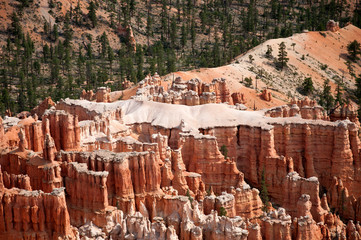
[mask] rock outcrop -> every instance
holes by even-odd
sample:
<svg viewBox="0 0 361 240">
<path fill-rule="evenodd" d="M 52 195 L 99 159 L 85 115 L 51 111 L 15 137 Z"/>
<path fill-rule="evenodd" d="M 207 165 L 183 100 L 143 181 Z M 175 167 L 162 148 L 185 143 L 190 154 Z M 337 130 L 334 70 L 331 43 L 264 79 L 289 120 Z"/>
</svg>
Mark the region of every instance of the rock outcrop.
<svg viewBox="0 0 361 240">
<path fill-rule="evenodd" d="M 12 189 L 2 189 L 0 196 L 0 234 L 1 238 L 12 239 L 21 239 L 25 238 L 42 239 L 76 239 L 74 231 L 70 224 L 70 220 L 67 209 L 64 190 L 63 188 L 55 189 L 50 193 L 44 193 L 41 191 L 30 191 L 14 188 Z"/>
<path fill-rule="evenodd" d="M 35 114 L 40 117 L 44 114 L 46 110 L 54 106 L 55 106 L 55 104 L 50 97 L 47 97 L 44 101 L 37 106 L 31 110 L 31 114 L 33 115 Z"/>
<path fill-rule="evenodd" d="M 229 104 L 240 104 L 246 100 L 241 94 L 230 94 L 224 79 L 216 79 L 210 85 L 195 79 L 185 82 L 180 79 L 175 80 L 169 90 L 165 91 L 159 76 L 144 80 L 137 95 L 131 100 L 110 102 L 108 89 L 100 89 L 96 94 L 84 93 L 84 99 L 91 95 L 93 101 L 64 99 L 45 111 L 40 120 L 35 116 L 22 119 L 14 118 L 0 119 L 0 144 L 5 147 L 0 151 L 0 238 L 29 238 L 40 239 L 81 237 L 123 239 L 326 239 L 338 236 L 358 239 L 360 234 L 361 192 L 361 169 L 359 129 L 352 112 L 342 111 L 329 121 L 323 110 L 310 100 L 294 101 L 290 105 L 255 112 L 238 110 Z M 261 199 L 270 202 L 265 207 Z M 345 117 L 351 120 L 340 120 Z"/>
<path fill-rule="evenodd" d="M 334 20 L 329 20 L 327 23 L 326 27 L 327 31 L 336 32 L 340 29 L 339 24 L 339 22 L 335 22 Z"/>
</svg>

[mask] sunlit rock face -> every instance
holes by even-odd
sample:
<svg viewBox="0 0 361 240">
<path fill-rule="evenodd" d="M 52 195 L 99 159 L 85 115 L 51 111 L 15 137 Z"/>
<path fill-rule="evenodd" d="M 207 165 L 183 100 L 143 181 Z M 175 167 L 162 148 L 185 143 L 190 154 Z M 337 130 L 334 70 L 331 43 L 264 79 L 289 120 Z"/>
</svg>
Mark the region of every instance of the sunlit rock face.
<svg viewBox="0 0 361 240">
<path fill-rule="evenodd" d="M 63 100 L 41 113 L 22 119 L 11 117 L 0 119 L 0 165 L 0 238 L 15 239 L 74 239 L 78 238 L 106 239 L 253 239 L 329 239 L 336 236 L 352 239 L 359 239 L 361 214 L 361 163 L 359 151 L 358 119 L 329 121 L 322 109 L 309 100 L 297 101 L 288 106 L 253 112 L 240 110 L 230 105 L 245 101 L 240 94 L 230 95 L 223 79 L 216 79 L 210 84 L 203 84 L 198 79 L 185 82 L 177 78 L 171 87 L 172 91 L 185 91 L 185 99 L 164 94 L 162 99 L 147 101 L 136 97 L 130 100 L 110 102 L 108 89 L 101 89 L 88 100 Z M 162 90 L 156 78 L 148 78 L 143 84 L 149 92 Z M 352 111 L 342 110 L 333 117 L 341 119 L 352 115 Z M 265 206 L 261 199 L 265 200 L 266 194 L 270 202 Z"/>
</svg>

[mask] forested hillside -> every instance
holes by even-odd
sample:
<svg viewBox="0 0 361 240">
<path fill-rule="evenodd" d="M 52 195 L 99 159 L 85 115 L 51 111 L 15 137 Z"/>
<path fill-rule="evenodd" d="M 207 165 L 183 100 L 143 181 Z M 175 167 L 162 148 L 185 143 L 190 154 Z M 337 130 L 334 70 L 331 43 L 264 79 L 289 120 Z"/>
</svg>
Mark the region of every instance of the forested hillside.
<svg viewBox="0 0 361 240">
<path fill-rule="evenodd" d="M 51 96 L 55 101 L 67 97 L 78 97 L 82 89 L 95 89 L 100 86 L 108 86 L 115 90 L 121 89 L 124 79 L 135 83 L 143 79 L 145 75 L 157 72 L 161 75 L 180 70 L 187 70 L 203 67 L 216 67 L 228 63 L 237 56 L 271 38 L 287 37 L 305 30 L 325 30 L 327 21 L 333 19 L 340 22 L 341 27 L 350 22 L 361 28 L 361 4 L 349 3 L 344 0 L 309 0 L 305 1 L 247 0 L 211 0 L 197 1 L 185 0 L 139 1 L 133 0 L 79 1 L 63 0 L 3 0 L 0 4 L 0 44 L 1 48 L 0 65 L 0 116 L 9 108 L 12 113 L 31 109 L 43 98 Z"/>
</svg>

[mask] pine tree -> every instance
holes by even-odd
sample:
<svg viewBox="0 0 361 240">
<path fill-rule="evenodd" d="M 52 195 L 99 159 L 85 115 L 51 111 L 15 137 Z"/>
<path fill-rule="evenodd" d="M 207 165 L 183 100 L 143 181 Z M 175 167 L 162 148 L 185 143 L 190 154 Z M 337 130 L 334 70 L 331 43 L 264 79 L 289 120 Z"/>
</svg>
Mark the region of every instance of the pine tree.
<svg viewBox="0 0 361 240">
<path fill-rule="evenodd" d="M 24 83 L 25 79 L 24 72 L 22 71 L 20 71 L 19 76 L 20 84 L 19 82 L 18 93 L 18 100 L 17 98 L 18 107 L 17 111 L 19 112 L 27 110 L 26 109 L 26 97 L 24 91 L 25 93 L 25 88 Z"/>
<path fill-rule="evenodd" d="M 108 48 L 108 59 L 109 63 L 110 77 L 111 81 L 113 78 L 113 62 L 115 59 L 114 53 L 112 48 L 109 45 Z"/>
<path fill-rule="evenodd" d="M 176 55 L 173 49 L 169 49 L 167 53 L 167 71 L 168 73 L 175 72 L 176 70 Z"/>
<path fill-rule="evenodd" d="M 51 83 L 56 83 L 59 79 L 60 63 L 58 57 L 55 55 L 54 54 L 51 64 Z"/>
<path fill-rule="evenodd" d="M 78 25 L 80 25 L 80 21 L 82 13 L 80 6 L 80 0 L 78 0 L 77 5 L 74 10 L 75 12 L 74 16 L 75 20 L 75 23 Z"/>
<path fill-rule="evenodd" d="M 148 10 L 147 22 L 146 29 L 147 40 L 148 46 L 149 48 L 150 42 L 150 37 L 154 36 L 153 35 L 153 26 L 152 28 L 153 21 L 150 14 L 150 11 Z"/>
<path fill-rule="evenodd" d="M 136 56 L 137 72 L 137 77 L 138 81 L 140 81 L 144 79 L 143 67 L 144 61 L 144 53 L 142 48 L 141 45 L 138 45 L 137 48 Z"/>
<path fill-rule="evenodd" d="M 182 48 L 186 48 L 185 47 L 187 43 L 187 38 L 188 38 L 185 24 L 183 24 L 181 30 L 181 44 Z"/>
<path fill-rule="evenodd" d="M 322 106 L 329 112 L 332 108 L 334 105 L 334 99 L 331 93 L 331 86 L 329 85 L 329 81 L 327 78 L 324 83 L 322 93 L 320 94 L 319 103 Z"/>
<path fill-rule="evenodd" d="M 176 21 L 177 20 L 173 17 L 171 21 L 170 34 L 170 41 L 172 48 L 175 48 L 177 45 L 177 33 L 178 29 Z"/>
<path fill-rule="evenodd" d="M 65 39 L 64 41 L 64 45 L 66 48 L 70 47 L 73 35 L 73 30 L 70 23 L 70 14 L 68 11 L 65 17 L 64 28 L 64 35 Z"/>
<path fill-rule="evenodd" d="M 189 187 L 186 192 L 186 196 L 187 196 L 191 204 L 192 204 L 193 200 L 192 196 L 191 198 Z"/>
<path fill-rule="evenodd" d="M 50 58 L 50 50 L 48 45 L 46 43 L 43 47 L 43 62 L 46 63 L 47 63 L 49 58 Z"/>
<path fill-rule="evenodd" d="M 272 56 L 273 49 L 272 48 L 270 45 L 267 45 L 266 57 L 269 58 L 273 57 Z"/>
<path fill-rule="evenodd" d="M 58 40 L 59 34 L 58 30 L 58 26 L 59 25 L 55 24 L 53 26 L 53 40 L 56 41 Z"/>
<path fill-rule="evenodd" d="M 92 24 L 92 27 L 95 28 L 97 24 L 96 7 L 95 3 L 92 1 L 91 1 L 88 7 L 88 17 L 90 20 Z"/>
<path fill-rule="evenodd" d="M 283 70 L 283 68 L 287 66 L 287 62 L 289 61 L 289 58 L 287 58 L 287 54 L 285 42 L 281 42 L 279 45 L 278 63 L 279 67 Z"/>
<path fill-rule="evenodd" d="M 219 216 L 227 216 L 227 212 L 225 208 L 222 206 L 220 208 Z"/>
<path fill-rule="evenodd" d="M 351 77 L 351 78 L 355 77 L 354 67 L 353 66 L 351 61 L 347 60 L 345 63 L 345 66 L 346 64 L 348 70 Z"/>
<path fill-rule="evenodd" d="M 196 29 L 195 23 L 196 22 L 192 21 L 191 28 L 191 38 L 192 50 L 194 50 L 194 46 L 196 37 L 196 31 L 195 27 Z"/>
<path fill-rule="evenodd" d="M 252 64 L 254 60 L 253 54 L 252 56 L 250 53 L 249 58 L 249 62 Z"/>
<path fill-rule="evenodd" d="M 343 100 L 343 83 L 341 81 L 337 81 L 336 93 L 336 97 L 335 101 L 339 103 L 341 105 L 342 105 L 344 101 Z"/>
<path fill-rule="evenodd" d="M 101 53 L 100 51 L 101 58 L 105 59 L 108 50 L 109 42 L 106 32 L 103 32 L 103 33 L 100 38 L 101 48 Z"/>
<path fill-rule="evenodd" d="M 301 91 L 304 95 L 309 95 L 313 92 L 314 88 L 312 78 L 310 77 L 306 78 L 305 77 L 303 84 L 302 82 Z"/>
<path fill-rule="evenodd" d="M 149 57 L 151 58 L 148 58 L 149 67 L 149 71 L 151 75 L 154 75 L 156 71 L 156 62 L 154 58 L 153 57 Z"/>
<path fill-rule="evenodd" d="M 263 211 L 267 211 L 268 210 L 269 202 L 268 190 L 267 187 L 265 173 L 265 167 L 264 167 L 261 174 L 261 180 L 260 182 L 261 186 L 260 197 L 264 205 L 263 207 Z"/>
<path fill-rule="evenodd" d="M 220 149 L 220 151 L 226 160 L 228 157 L 228 150 L 226 146 L 227 145 L 222 145 Z"/>
<path fill-rule="evenodd" d="M 36 98 L 34 90 L 34 88 L 33 84 L 35 79 L 34 78 L 34 74 L 32 78 L 27 80 L 26 83 L 26 87 L 28 103 L 30 109 L 34 108 L 36 104 Z"/>
<path fill-rule="evenodd" d="M 358 41 L 354 40 L 354 41 L 348 44 L 347 47 L 348 52 L 349 56 L 350 59 L 355 62 L 356 61 L 360 59 L 358 56 L 361 54 L 361 45 Z"/>
<path fill-rule="evenodd" d="M 55 98 L 53 98 L 57 101 L 58 101 L 63 98 L 64 92 L 64 82 L 62 77 L 59 77 L 59 78 L 56 85 Z"/>
<path fill-rule="evenodd" d="M 14 11 L 11 16 L 11 22 L 12 20 L 10 27 L 10 33 L 19 38 L 23 35 L 23 31 L 21 26 L 19 17 L 18 16 L 15 11 Z"/>
<path fill-rule="evenodd" d="M 137 79 L 135 69 L 134 71 L 134 67 L 133 58 L 132 57 L 128 57 L 127 60 L 126 65 L 127 63 L 127 79 L 132 82 L 137 83 Z"/>
</svg>

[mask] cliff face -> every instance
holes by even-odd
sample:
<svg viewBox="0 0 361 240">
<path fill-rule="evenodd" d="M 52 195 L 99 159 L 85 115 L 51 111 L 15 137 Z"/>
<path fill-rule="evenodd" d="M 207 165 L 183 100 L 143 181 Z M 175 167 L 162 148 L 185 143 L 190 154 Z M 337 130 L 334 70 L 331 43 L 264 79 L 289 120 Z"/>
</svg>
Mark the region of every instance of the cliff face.
<svg viewBox="0 0 361 240">
<path fill-rule="evenodd" d="M 31 117 L 20 121 L 5 119 L 1 126 L 3 137 L 2 142 L 9 147 L 0 152 L 1 176 L 0 192 L 2 197 L 0 236 L 7 237 L 16 231 L 16 236 L 20 238 L 33 234 L 50 238 L 79 233 L 89 237 L 111 236 L 115 239 L 141 238 L 150 239 L 161 237 L 173 239 L 328 239 L 337 235 L 358 237 L 361 208 L 360 145 L 357 124 L 348 120 L 333 122 L 321 120 L 325 119 L 313 102 L 306 99 L 291 110 L 288 105 L 278 114 L 274 109 L 257 112 L 245 112 L 220 104 L 190 106 L 144 102 L 133 100 L 110 103 L 66 100 L 45 112 L 41 120 Z M 216 101 L 223 102 L 231 99 L 222 80 L 216 80 L 210 86 L 195 80 L 187 83 L 186 88 L 199 94 L 205 91 L 215 92 Z M 270 204 L 265 207 L 260 199 L 266 196 L 270 199 Z M 8 135 L 16 132 L 11 145 Z M 179 82 L 171 88 L 184 88 Z M 341 220 L 354 220 L 346 226 Z M 32 208 L 40 209 L 33 217 Z M 302 113 L 302 108 L 314 110 L 308 112 Z M 329 212 L 333 208 L 337 214 Z"/>
<path fill-rule="evenodd" d="M 12 239 L 32 238 L 35 239 L 75 239 L 75 235 L 70 224 L 70 219 L 67 208 L 64 190 L 63 188 L 55 189 L 50 193 L 48 194 L 41 191 L 33 191 L 21 190 L 16 188 L 10 189 L 4 189 L 1 190 L 0 199 L 0 233 L 3 238 Z"/>
</svg>

